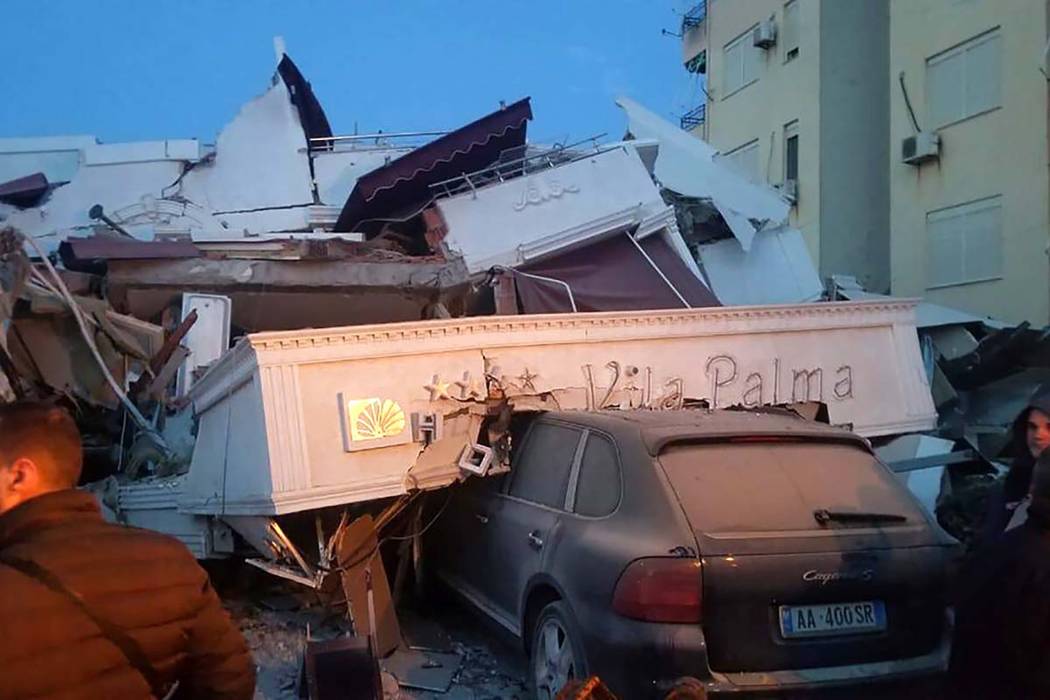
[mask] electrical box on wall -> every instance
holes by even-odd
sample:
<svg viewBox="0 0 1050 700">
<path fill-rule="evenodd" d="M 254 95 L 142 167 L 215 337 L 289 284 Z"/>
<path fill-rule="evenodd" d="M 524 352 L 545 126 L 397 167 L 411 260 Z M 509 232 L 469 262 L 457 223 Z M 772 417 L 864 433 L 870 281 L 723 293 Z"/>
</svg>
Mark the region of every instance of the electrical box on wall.
<svg viewBox="0 0 1050 700">
<path fill-rule="evenodd" d="M 752 35 L 753 45 L 758 48 L 769 49 L 775 45 L 776 41 L 776 26 L 773 20 L 766 20 L 758 24 L 753 31 Z"/>
</svg>

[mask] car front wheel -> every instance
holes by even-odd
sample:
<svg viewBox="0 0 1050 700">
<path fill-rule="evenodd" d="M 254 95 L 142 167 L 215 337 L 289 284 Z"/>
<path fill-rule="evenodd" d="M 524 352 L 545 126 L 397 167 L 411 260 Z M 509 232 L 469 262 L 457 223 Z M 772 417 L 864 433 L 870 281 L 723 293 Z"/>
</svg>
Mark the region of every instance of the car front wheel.
<svg viewBox="0 0 1050 700">
<path fill-rule="evenodd" d="M 583 679 L 588 676 L 586 660 L 572 616 L 563 602 L 557 601 L 546 606 L 539 615 L 532 636 L 531 670 L 535 697 L 539 700 L 553 700 L 564 685 L 573 679 Z"/>
</svg>

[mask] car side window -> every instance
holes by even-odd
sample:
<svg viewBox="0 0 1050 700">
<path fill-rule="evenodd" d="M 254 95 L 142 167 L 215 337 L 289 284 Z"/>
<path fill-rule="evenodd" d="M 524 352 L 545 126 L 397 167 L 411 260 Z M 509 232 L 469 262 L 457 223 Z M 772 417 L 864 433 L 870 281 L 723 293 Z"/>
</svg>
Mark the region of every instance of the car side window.
<svg viewBox="0 0 1050 700">
<path fill-rule="evenodd" d="M 601 517 L 611 514 L 618 506 L 621 496 L 621 479 L 619 461 L 615 446 L 609 439 L 594 433 L 590 433 L 582 456 L 576 490 L 574 510 L 576 514 L 593 517 Z"/>
<path fill-rule="evenodd" d="M 572 464 L 579 441 L 580 431 L 566 426 L 540 423 L 534 425 L 515 461 L 511 466 L 510 496 L 549 507 L 563 509 Z"/>
</svg>

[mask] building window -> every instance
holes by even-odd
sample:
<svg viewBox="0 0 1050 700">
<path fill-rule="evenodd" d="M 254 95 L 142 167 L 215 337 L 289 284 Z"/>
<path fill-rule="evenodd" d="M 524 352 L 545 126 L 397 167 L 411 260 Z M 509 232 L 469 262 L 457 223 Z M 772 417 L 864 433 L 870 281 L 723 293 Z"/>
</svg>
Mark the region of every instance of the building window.
<svg viewBox="0 0 1050 700">
<path fill-rule="evenodd" d="M 927 217 L 927 289 L 1001 278 L 1003 262 L 1002 241 L 1002 210 L 1001 195 L 929 213 Z"/>
<path fill-rule="evenodd" d="M 938 128 L 995 109 L 1001 105 L 1001 36 L 997 29 L 973 39 L 961 45 L 930 58 L 926 61 L 926 98 L 931 126 Z"/>
<path fill-rule="evenodd" d="M 783 137 L 784 149 L 784 180 L 787 181 L 791 180 L 798 181 L 798 161 L 799 153 L 798 148 L 799 144 L 798 125 L 798 120 L 785 124 Z"/>
<path fill-rule="evenodd" d="M 756 139 L 720 156 L 720 160 L 724 162 L 739 173 L 751 181 L 760 182 L 758 140 Z"/>
<path fill-rule="evenodd" d="M 757 80 L 761 50 L 753 45 L 752 38 L 753 27 L 724 47 L 723 64 L 723 98 L 728 96 Z"/>
<path fill-rule="evenodd" d="M 685 67 L 688 72 L 696 74 L 706 74 L 707 64 L 706 50 L 702 50 L 695 56 L 687 62 L 685 63 Z"/>
<path fill-rule="evenodd" d="M 798 0 L 790 0 L 784 5 L 783 14 L 783 21 L 782 40 L 784 55 L 784 63 L 788 62 L 798 57 L 799 53 L 799 15 Z"/>
</svg>

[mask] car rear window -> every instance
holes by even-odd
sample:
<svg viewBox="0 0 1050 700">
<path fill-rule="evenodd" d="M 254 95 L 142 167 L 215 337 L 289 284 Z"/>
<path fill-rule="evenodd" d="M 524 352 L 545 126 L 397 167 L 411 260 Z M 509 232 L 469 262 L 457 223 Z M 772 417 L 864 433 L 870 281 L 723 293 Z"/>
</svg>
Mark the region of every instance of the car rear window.
<svg viewBox="0 0 1050 700">
<path fill-rule="evenodd" d="M 711 534 L 809 530 L 823 529 L 814 516 L 814 511 L 893 514 L 907 517 L 905 522 L 878 522 L 879 527 L 913 524 L 922 517 L 893 476 L 864 449 L 844 443 L 809 441 L 783 442 L 741 442 L 670 445 L 658 458 L 695 529 Z"/>
</svg>

